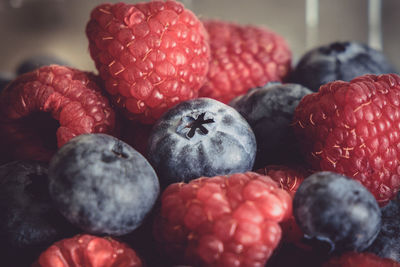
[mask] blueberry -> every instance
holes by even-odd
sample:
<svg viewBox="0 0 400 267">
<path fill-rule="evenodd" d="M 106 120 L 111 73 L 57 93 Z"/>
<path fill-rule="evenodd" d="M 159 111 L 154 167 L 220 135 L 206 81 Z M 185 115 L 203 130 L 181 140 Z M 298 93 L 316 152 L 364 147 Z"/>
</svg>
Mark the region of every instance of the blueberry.
<svg viewBox="0 0 400 267">
<path fill-rule="evenodd" d="M 390 258 L 396 261 L 400 262 L 400 200 L 398 195 L 397 198 L 391 201 L 389 204 L 382 208 L 382 225 L 381 230 L 378 236 L 372 244 L 366 251 L 371 252 L 383 258 Z"/>
<path fill-rule="evenodd" d="M 16 71 L 17 75 L 20 75 L 34 70 L 41 67 L 55 64 L 56 65 L 68 65 L 70 64 L 65 61 L 55 56 L 51 55 L 34 55 L 34 56 L 27 58 L 20 63 L 17 67 Z"/>
<path fill-rule="evenodd" d="M 308 238 L 327 242 L 331 247 L 337 251 L 353 250 L 360 251 L 368 247 L 374 240 L 380 231 L 381 223 L 381 211 L 373 195 L 364 187 L 358 182 L 345 176 L 331 172 L 320 172 L 312 175 L 305 179 L 296 192 L 293 203 L 293 213 L 300 227 Z"/>
<path fill-rule="evenodd" d="M 295 145 L 291 124 L 294 111 L 303 96 L 312 93 L 309 89 L 297 84 L 269 83 L 263 87 L 250 90 L 247 94 L 235 98 L 230 104 L 233 107 L 245 118 L 252 128 L 255 135 L 257 143 L 256 168 L 263 167 L 268 164 L 280 164 L 287 163 L 289 158 L 294 158 L 298 151 Z"/>
<path fill-rule="evenodd" d="M 49 187 L 51 196 L 61 213 L 72 223 L 88 233 L 96 234 L 123 235 L 135 230 L 143 221 L 154 205 L 160 191 L 158 179 L 152 167 L 142 155 L 125 143 L 111 136 L 103 134 L 85 134 L 72 139 L 57 152 L 50 162 L 49 171 L 50 182 Z"/>
<path fill-rule="evenodd" d="M 5 72 L 0 72 L 0 93 L 4 87 L 5 88 L 6 85 L 12 81 L 15 77 L 13 74 Z"/>
<path fill-rule="evenodd" d="M 396 73 L 396 71 L 390 63 L 386 59 L 382 52 L 376 50 L 364 44 L 356 42 L 337 42 L 316 48 L 308 52 L 302 57 L 291 75 L 290 81 L 294 83 L 299 83 L 309 88 L 314 91 L 318 91 L 320 86 L 332 81 L 339 80 L 349 81 L 356 77 L 366 74 L 373 74 Z"/>
<path fill-rule="evenodd" d="M 220 102 L 209 98 L 199 98 L 180 103 L 164 114 L 154 126 L 149 138 L 148 158 L 156 170 L 163 186 L 177 182 L 188 181 L 203 176 L 209 177 L 252 170 L 256 152 L 256 143 L 254 134 L 246 121 L 235 109 Z"/>
<path fill-rule="evenodd" d="M 41 251 L 45 249 L 57 240 L 71 236 L 76 233 L 76 229 L 68 223 L 52 204 L 48 191 L 48 184 L 47 167 L 40 163 L 19 161 L 13 162 L 0 166 L 0 252 L 5 254 L 1 258 L 3 265 L 5 261 L 13 264 L 10 266 L 28 266 L 37 258 Z"/>
</svg>

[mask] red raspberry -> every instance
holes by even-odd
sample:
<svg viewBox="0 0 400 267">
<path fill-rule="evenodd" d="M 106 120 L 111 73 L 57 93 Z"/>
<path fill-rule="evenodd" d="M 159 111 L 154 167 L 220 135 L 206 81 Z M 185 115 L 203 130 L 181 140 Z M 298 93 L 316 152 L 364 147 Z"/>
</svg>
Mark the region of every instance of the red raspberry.
<svg viewBox="0 0 400 267">
<path fill-rule="evenodd" d="M 87 25 L 86 31 L 89 41 L 89 47 L 91 56 L 94 60 L 102 78 L 105 82 L 107 91 L 111 94 L 115 104 L 122 108 L 130 119 L 140 120 L 145 123 L 151 123 L 161 116 L 166 110 L 179 102 L 197 97 L 199 88 L 204 84 L 209 62 L 209 47 L 207 34 L 202 24 L 192 12 L 184 8 L 182 4 L 174 1 L 152 1 L 147 3 L 129 4 L 120 3 L 116 4 L 103 4 L 97 7 L 92 11 L 90 20 Z"/>
<path fill-rule="evenodd" d="M 296 192 L 299 186 L 310 173 L 307 171 L 299 167 L 293 167 L 293 168 L 281 165 L 270 165 L 256 171 L 259 173 L 270 177 L 280 185 L 281 189 L 283 189 L 289 193 L 293 199 Z M 302 231 L 295 221 L 293 214 L 290 214 L 289 218 L 286 219 L 280 223 L 282 230 L 282 239 L 286 242 L 295 244 L 301 247 L 306 247 L 301 241 L 304 235 Z"/>
<path fill-rule="evenodd" d="M 115 125 L 115 114 L 106 97 L 102 96 L 102 90 L 96 85 L 97 80 L 94 75 L 64 66 L 51 65 L 20 76 L 6 87 L 0 94 L 0 147 L 11 154 L 13 159 L 37 160 L 48 161 L 58 147 L 60 147 L 75 136 L 86 133 L 114 133 Z"/>
<path fill-rule="evenodd" d="M 281 235 L 281 230 L 278 223 L 291 211 L 291 199 L 288 193 L 283 190 L 269 177 L 252 172 L 242 173 L 225 176 L 218 176 L 210 178 L 203 177 L 192 181 L 188 184 L 180 183 L 170 185 L 164 192 L 161 198 L 162 203 L 160 216 L 155 225 L 155 237 L 166 254 L 172 258 L 180 264 L 187 264 L 197 266 L 263 266 L 266 262 L 279 242 Z"/>
<path fill-rule="evenodd" d="M 271 81 L 281 81 L 288 74 L 291 63 L 291 52 L 286 42 L 282 37 L 267 29 L 254 26 L 243 26 L 232 23 L 211 20 L 212 21 L 203 21 L 210 37 L 211 61 L 206 83 L 200 90 L 200 96 L 208 97 L 216 99 L 222 102 L 227 103 L 235 97 L 246 93 L 249 89 L 262 86 Z"/>
<path fill-rule="evenodd" d="M 340 256 L 341 257 L 332 258 L 322 266 L 325 267 L 371 267 L 375 266 L 384 267 L 400 267 L 400 263 L 397 262 L 390 259 L 381 258 L 374 254 L 370 253 L 363 253 L 349 252 Z"/>
<path fill-rule="evenodd" d="M 385 204 L 396 195 L 400 188 L 400 148 L 398 144 L 400 139 L 400 77 L 394 74 L 378 75 L 366 75 L 356 78 L 349 82 L 337 81 L 321 86 L 319 92 L 305 96 L 296 108 L 294 116 L 294 131 L 307 160 L 316 169 L 337 172 L 356 179 L 369 189 L 381 205 Z"/>
<path fill-rule="evenodd" d="M 104 238 L 90 235 L 78 235 L 71 238 L 61 240 L 55 243 L 42 253 L 33 267 L 53 267 L 57 266 L 64 267 L 68 266 L 81 267 L 122 267 L 141 267 L 142 263 L 140 259 L 134 251 L 126 245 L 108 237 Z"/>
</svg>

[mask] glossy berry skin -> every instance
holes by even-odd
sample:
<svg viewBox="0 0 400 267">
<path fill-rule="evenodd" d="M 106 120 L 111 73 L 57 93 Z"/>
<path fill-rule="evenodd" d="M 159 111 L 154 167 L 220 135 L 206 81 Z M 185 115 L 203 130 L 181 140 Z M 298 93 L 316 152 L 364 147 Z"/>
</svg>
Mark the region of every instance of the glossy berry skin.
<svg viewBox="0 0 400 267">
<path fill-rule="evenodd" d="M 349 81 L 359 76 L 367 74 L 378 74 L 396 73 L 396 71 L 381 52 L 374 49 L 365 44 L 354 42 L 335 42 L 330 44 L 318 47 L 306 53 L 300 60 L 296 67 L 291 74 L 290 82 L 299 83 L 317 92 L 320 86 L 329 82 L 338 80 Z"/>
<path fill-rule="evenodd" d="M 252 89 L 245 94 L 235 98 L 230 103 L 247 121 L 251 126 L 256 137 L 257 144 L 256 167 L 260 167 L 270 164 L 279 164 L 286 163 L 293 157 L 292 161 L 299 160 L 299 155 L 291 125 L 293 118 L 294 111 L 301 99 L 306 95 L 312 93 L 309 89 L 297 84 L 269 83 L 263 87 Z"/>
<path fill-rule="evenodd" d="M 210 57 L 208 37 L 203 25 L 192 12 L 184 8 L 182 4 L 174 1 L 152 1 L 147 3 L 127 4 L 122 3 L 114 4 L 103 4 L 98 6 L 92 11 L 91 16 L 86 28 L 86 33 L 89 40 L 89 48 L 91 56 L 95 62 L 108 92 L 112 97 L 114 104 L 121 108 L 128 118 L 151 124 L 157 119 L 169 108 L 182 101 L 197 97 L 199 88 L 204 84 Z"/>
<path fill-rule="evenodd" d="M 66 66 L 70 64 L 66 62 L 66 61 L 55 56 L 51 55 L 35 55 L 25 59 L 17 65 L 16 71 L 17 75 L 19 75 L 33 71 L 39 68 L 44 66 L 55 65 L 59 65 Z"/>
<path fill-rule="evenodd" d="M 295 166 L 273 165 L 269 165 L 261 169 L 256 172 L 271 177 L 280 187 L 282 189 L 289 193 L 292 198 L 293 199 L 296 192 L 300 185 L 304 180 L 308 175 L 309 177 L 310 172 L 301 167 Z M 281 222 L 280 225 L 282 229 L 282 241 L 294 244 L 300 247 L 305 247 L 306 245 L 302 243 L 302 241 L 304 234 L 297 224 L 292 213 L 290 216 Z"/>
<path fill-rule="evenodd" d="M 400 188 L 400 170 L 397 163 L 400 159 L 400 152 L 397 144 L 400 137 L 400 129 L 398 125 L 400 121 L 400 77 L 394 74 L 377 76 L 373 75 L 361 76 L 349 82 L 336 81 L 322 86 L 319 92 L 304 97 L 296 109 L 293 122 L 295 135 L 307 161 L 317 170 L 332 171 L 343 174 L 359 181 L 367 187 L 381 205 L 385 204 L 396 195 Z"/>
<path fill-rule="evenodd" d="M 367 251 L 375 254 L 383 258 L 389 258 L 395 261 L 400 262 L 400 200 L 398 196 L 397 198 L 393 199 L 390 203 L 381 209 L 382 213 L 382 225 L 380 233 L 372 244 L 367 250 Z"/>
<path fill-rule="evenodd" d="M 5 88 L 7 84 L 11 82 L 15 77 L 16 76 L 11 73 L 4 72 L 0 72 L 0 92 Z"/>
<path fill-rule="evenodd" d="M 161 209 L 158 220 L 155 221 L 155 237 L 164 253 L 171 258 L 178 264 L 184 264 L 192 266 L 250 266 L 264 266 L 266 262 L 279 242 L 281 235 L 281 230 L 278 223 L 286 217 L 291 211 L 291 197 L 283 190 L 279 189 L 278 185 L 267 176 L 251 172 L 208 178 L 204 177 L 194 180 L 187 184 L 181 183 L 172 184 L 164 191 L 161 200 Z"/>
<path fill-rule="evenodd" d="M 68 266 L 81 267 L 142 267 L 142 261 L 135 252 L 125 244 L 113 239 L 109 237 L 100 237 L 84 234 L 61 240 L 55 243 L 42 253 L 33 267 L 70 267 Z"/>
<path fill-rule="evenodd" d="M 16 161 L 0 166 L 0 245 L 2 264 L 8 263 L 12 264 L 2 266 L 27 266 L 35 260 L 41 251 L 54 242 L 59 239 L 75 233 L 76 229 L 69 224 L 58 212 L 52 204 L 48 191 L 48 183 L 47 168 L 43 163 Z"/>
<path fill-rule="evenodd" d="M 158 174 L 163 185 L 167 185 L 176 182 L 188 181 L 203 176 L 209 177 L 234 173 L 250 171 L 254 164 L 256 149 L 255 137 L 250 127 L 243 117 L 234 109 L 218 101 L 208 98 L 199 98 L 181 103 L 168 111 L 154 126 L 149 139 L 148 158 Z"/>
<path fill-rule="evenodd" d="M 7 86 L 0 94 L 0 147 L 9 153 L 11 158 L 15 159 L 49 161 L 56 150 L 72 138 L 78 135 L 88 133 L 102 133 L 115 134 L 115 113 L 99 86 L 97 77 L 92 74 L 67 67 L 53 65 L 47 67 L 43 67 L 20 76 Z"/>
<path fill-rule="evenodd" d="M 291 62 L 291 52 L 285 40 L 280 36 L 268 29 L 251 25 L 245 26 L 223 21 L 209 20 L 205 20 L 204 24 L 210 37 L 211 60 L 206 84 L 200 90 L 200 96 L 213 98 L 227 104 L 235 97 L 246 93 L 249 89 L 262 86 L 271 81 L 281 81 L 289 73 Z"/>
<path fill-rule="evenodd" d="M 400 263 L 389 259 L 383 258 L 371 253 L 364 253 L 348 252 L 338 257 L 334 257 L 327 262 L 323 264 L 323 267 L 364 267 L 368 266 L 391 267 L 400 267 Z"/>
<path fill-rule="evenodd" d="M 89 134 L 79 136 L 71 140 L 60 149 L 51 160 L 49 167 L 50 182 L 49 187 L 50 195 L 60 212 L 72 223 L 86 232 L 96 234 L 124 235 L 136 229 L 143 221 L 152 208 L 159 194 L 159 182 L 153 169 L 144 157 L 125 143 L 111 136 L 100 134 Z"/>
<path fill-rule="evenodd" d="M 336 251 L 344 251 L 348 250 L 361 251 L 369 246 L 374 240 L 380 231 L 381 225 L 381 211 L 375 199 L 371 193 L 357 181 L 333 172 L 317 172 L 306 178 L 299 187 L 295 195 L 293 202 L 293 213 L 298 224 L 308 238 L 326 242 Z"/>
</svg>

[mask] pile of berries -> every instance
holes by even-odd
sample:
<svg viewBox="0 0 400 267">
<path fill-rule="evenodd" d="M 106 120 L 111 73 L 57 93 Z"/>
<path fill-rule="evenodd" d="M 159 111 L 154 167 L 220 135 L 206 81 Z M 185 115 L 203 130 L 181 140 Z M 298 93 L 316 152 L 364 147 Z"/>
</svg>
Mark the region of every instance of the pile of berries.
<svg viewBox="0 0 400 267">
<path fill-rule="evenodd" d="M 291 52 L 284 38 L 266 28 L 213 20 L 200 20 L 180 3 L 168 0 L 133 4 L 102 4 L 93 9 L 86 27 L 90 53 L 99 74 L 81 71 L 58 59 L 49 57 L 34 57 L 21 63 L 14 75 L 0 75 L 0 236 L 1 266 L 67 267 L 144 266 L 270 266 L 400 266 L 400 148 L 400 78 L 381 52 L 357 42 L 333 43 L 307 52 L 295 67 L 291 70 Z"/>
</svg>

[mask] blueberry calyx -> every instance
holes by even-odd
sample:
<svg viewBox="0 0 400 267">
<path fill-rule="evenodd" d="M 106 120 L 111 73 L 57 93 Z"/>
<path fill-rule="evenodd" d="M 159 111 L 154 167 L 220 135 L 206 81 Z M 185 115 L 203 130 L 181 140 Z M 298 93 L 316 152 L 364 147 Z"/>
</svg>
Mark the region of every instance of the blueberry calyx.
<svg viewBox="0 0 400 267">
<path fill-rule="evenodd" d="M 180 133 L 184 133 L 185 135 L 188 139 L 193 138 L 195 134 L 197 129 L 199 129 L 201 133 L 202 134 L 207 135 L 209 131 L 205 126 L 204 128 L 204 124 L 208 124 L 213 123 L 215 122 L 213 118 L 204 119 L 206 114 L 204 111 L 203 113 L 199 114 L 196 119 L 193 115 L 183 117 L 182 120 L 183 125 L 176 130 Z M 186 130 L 189 129 L 189 131 Z"/>
<path fill-rule="evenodd" d="M 116 143 L 112 149 L 112 152 L 118 157 L 123 158 L 125 159 L 129 157 L 130 156 L 126 154 L 123 150 L 123 145 L 121 141 L 119 140 L 117 140 Z"/>
</svg>

